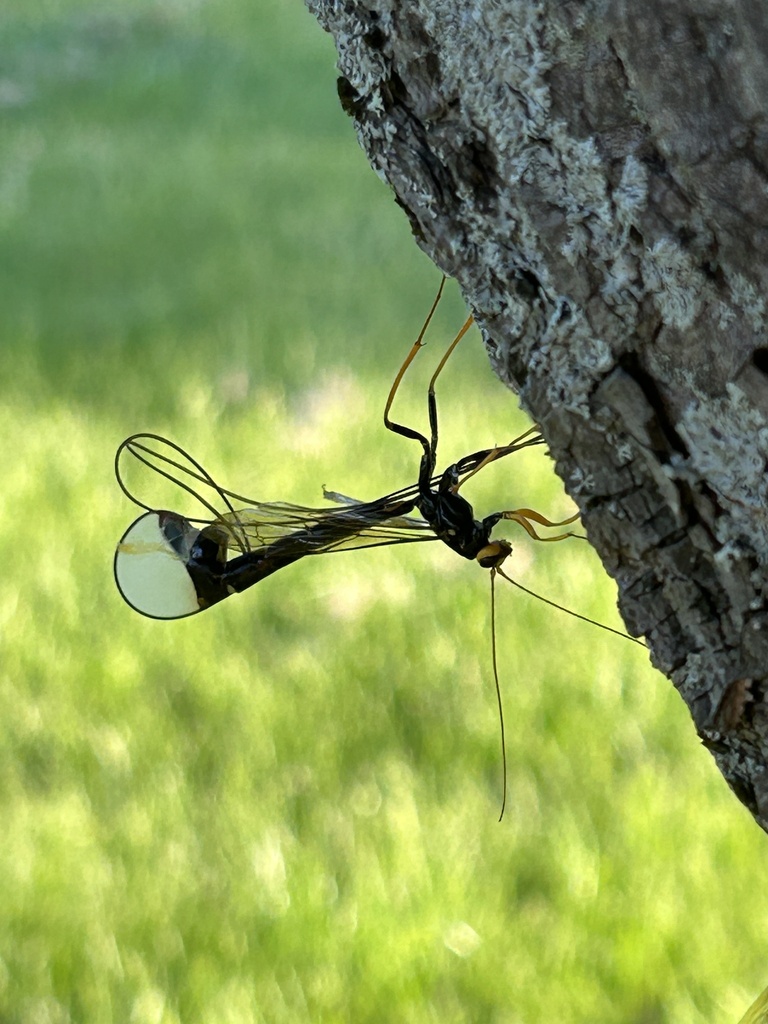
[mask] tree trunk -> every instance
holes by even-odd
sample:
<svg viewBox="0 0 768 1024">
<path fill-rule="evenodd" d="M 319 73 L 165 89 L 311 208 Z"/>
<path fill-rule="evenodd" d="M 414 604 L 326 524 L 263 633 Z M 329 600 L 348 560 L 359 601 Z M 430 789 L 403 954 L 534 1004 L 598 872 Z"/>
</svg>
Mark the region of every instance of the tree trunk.
<svg viewBox="0 0 768 1024">
<path fill-rule="evenodd" d="M 690 708 L 696 727 L 737 795 L 768 830 L 768 720 L 765 701 L 768 642 L 765 575 L 768 558 L 768 351 L 764 254 L 768 248 L 768 12 L 762 0 L 645 0 L 407 0 L 308 0 L 309 6 L 335 38 L 339 54 L 339 94 L 374 169 L 390 183 L 421 247 L 460 286 L 482 329 L 494 366 L 542 429 L 568 490 L 579 505 L 588 537 L 618 584 L 621 610 L 630 632 L 647 637 L 655 666 L 670 677 Z"/>
</svg>

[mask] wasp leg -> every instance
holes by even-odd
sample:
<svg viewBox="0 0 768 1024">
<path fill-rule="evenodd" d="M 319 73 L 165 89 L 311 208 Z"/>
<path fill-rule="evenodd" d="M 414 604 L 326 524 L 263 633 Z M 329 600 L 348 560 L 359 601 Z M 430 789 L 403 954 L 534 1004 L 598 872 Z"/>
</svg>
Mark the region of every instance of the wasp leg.
<svg viewBox="0 0 768 1024">
<path fill-rule="evenodd" d="M 514 510 L 505 511 L 499 514 L 499 519 L 504 519 L 514 521 L 524 528 L 531 538 L 535 540 L 552 542 L 558 541 L 572 537 L 584 539 L 582 535 L 569 531 L 548 537 L 542 537 L 536 531 L 531 521 L 541 526 L 552 528 L 569 525 L 579 519 L 579 512 L 561 521 L 551 521 L 536 511 L 528 508 L 523 508 Z"/>
<path fill-rule="evenodd" d="M 474 318 L 470 315 L 446 351 L 436 369 L 429 383 L 428 390 L 428 406 L 431 437 L 430 449 L 433 461 L 436 459 L 436 455 L 438 439 L 438 423 L 435 390 L 435 382 L 452 353 L 474 322 Z"/>
<path fill-rule="evenodd" d="M 436 296 L 422 329 L 400 368 L 396 376 L 386 402 L 384 414 L 385 427 L 394 432 L 417 441 L 421 444 L 424 452 L 421 463 L 419 477 L 419 484 L 423 493 L 428 493 L 435 466 L 438 440 L 438 423 L 435 390 L 435 381 L 456 346 L 474 321 L 470 316 L 445 353 L 430 381 L 428 391 L 428 411 L 430 427 L 430 438 L 428 439 L 420 432 L 403 424 L 397 423 L 390 419 L 389 413 L 401 382 L 409 366 L 424 343 L 423 339 L 442 295 L 446 279 L 444 275 Z"/>
<path fill-rule="evenodd" d="M 443 275 L 436 297 L 418 336 L 400 368 L 393 383 L 385 405 L 384 416 L 384 423 L 386 428 L 402 436 L 419 441 L 424 449 L 425 457 L 429 458 L 431 451 L 430 443 L 424 435 L 410 427 L 392 421 L 389 417 L 389 413 L 400 384 L 409 366 L 424 343 L 423 339 L 442 295 L 446 279 Z"/>
<path fill-rule="evenodd" d="M 487 465 L 496 460 L 522 448 L 543 443 L 544 440 L 538 432 L 538 427 L 534 425 L 507 445 L 480 452 L 466 458 L 456 465 L 457 474 L 465 473 L 453 486 L 451 490 L 455 493 L 473 476 Z"/>
</svg>

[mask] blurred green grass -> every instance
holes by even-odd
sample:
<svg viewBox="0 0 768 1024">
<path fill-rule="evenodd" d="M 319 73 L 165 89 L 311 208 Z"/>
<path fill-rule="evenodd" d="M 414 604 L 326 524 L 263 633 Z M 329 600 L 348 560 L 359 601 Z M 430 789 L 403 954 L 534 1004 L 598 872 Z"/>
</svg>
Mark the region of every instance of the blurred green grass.
<svg viewBox="0 0 768 1024">
<path fill-rule="evenodd" d="M 113 545 L 134 514 L 113 483 L 111 461 L 117 443 L 133 430 L 154 429 L 180 441 L 226 484 L 259 498 L 318 503 L 322 484 L 366 499 L 414 480 L 419 448 L 384 432 L 380 417 L 389 384 L 430 303 L 439 277 L 412 243 L 404 218 L 368 168 L 335 99 L 332 45 L 299 3 L 11 0 L 3 13 L 4 63 L 0 79 L 0 373 L 5 383 L 0 596 L 0 791 L 5 840 L 0 846 L 0 1021 L 239 1022 L 263 1021 L 696 1022 L 736 1019 L 763 984 L 766 908 L 754 880 L 766 872 L 765 841 L 698 744 L 681 701 L 638 650 L 501 586 L 498 595 L 499 655 L 508 727 L 510 803 L 499 825 L 500 763 L 491 671 L 487 575 L 435 544 L 308 559 L 193 621 L 165 624 L 142 620 L 122 605 L 110 578 Z M 443 463 L 525 429 L 511 398 L 490 375 L 476 334 L 465 341 L 439 380 Z M 531 545 L 511 531 L 519 579 L 587 615 L 615 624 L 612 588 L 584 545 Z M 569 509 L 546 458 L 534 451 L 489 469 L 471 484 L 479 511 L 530 504 L 557 517 Z M 397 402 L 400 419 L 424 424 L 426 382 L 440 347 L 463 320 L 460 301 L 452 293 Z"/>
</svg>

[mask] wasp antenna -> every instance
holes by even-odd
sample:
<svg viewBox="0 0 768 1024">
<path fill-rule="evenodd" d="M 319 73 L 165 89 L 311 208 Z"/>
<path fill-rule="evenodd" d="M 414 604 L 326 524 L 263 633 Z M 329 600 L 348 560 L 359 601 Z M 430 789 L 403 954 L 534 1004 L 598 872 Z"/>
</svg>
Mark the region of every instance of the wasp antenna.
<svg viewBox="0 0 768 1024">
<path fill-rule="evenodd" d="M 576 612 L 553 601 L 527 588 L 506 574 L 501 568 L 497 567 L 495 571 L 514 586 L 525 593 L 543 602 L 548 605 L 573 617 L 609 632 L 617 636 L 635 643 L 645 648 L 646 646 L 642 641 L 628 634 Z"/>
<path fill-rule="evenodd" d="M 507 765 L 505 731 L 502 698 L 497 668 L 495 592 L 495 579 L 497 568 L 493 567 L 490 572 L 491 598 L 491 628 L 492 650 L 492 663 L 499 715 L 502 761 L 502 799 L 499 822 L 501 822 L 505 810 L 507 795 Z"/>
</svg>

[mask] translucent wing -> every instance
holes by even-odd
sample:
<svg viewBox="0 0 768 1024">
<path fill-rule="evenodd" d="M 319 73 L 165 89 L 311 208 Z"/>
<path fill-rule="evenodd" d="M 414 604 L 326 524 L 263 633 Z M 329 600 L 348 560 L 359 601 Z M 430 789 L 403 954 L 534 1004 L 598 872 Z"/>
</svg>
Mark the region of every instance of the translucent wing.
<svg viewBox="0 0 768 1024">
<path fill-rule="evenodd" d="M 134 503 L 148 510 L 128 528 L 117 546 L 113 570 L 119 592 L 130 606 L 150 618 L 173 619 L 194 614 L 306 555 L 341 550 L 436 539 L 428 524 L 420 516 L 411 516 L 416 488 L 408 488 L 372 502 L 355 502 L 345 497 L 342 508 L 313 508 L 291 504 L 257 502 L 220 487 L 206 471 L 180 447 L 156 435 L 134 435 L 121 445 L 116 456 L 116 474 L 119 485 Z M 192 495 L 209 517 L 194 519 L 153 507 L 140 499 L 127 479 L 125 460 L 130 456 L 145 471 L 165 479 L 181 497 Z M 234 502 L 247 502 L 247 507 L 235 509 Z"/>
<path fill-rule="evenodd" d="M 146 616 L 168 620 L 188 616 L 250 586 L 299 558 L 312 554 L 438 539 L 427 522 L 413 513 L 420 491 L 415 484 L 370 502 L 360 502 L 332 491 L 325 494 L 340 507 L 321 509 L 284 503 L 261 503 L 222 487 L 183 448 L 158 435 L 143 433 L 130 436 L 118 449 L 115 462 L 116 481 L 128 498 L 146 512 L 129 527 L 117 546 L 113 570 L 119 591 L 129 605 Z M 450 469 L 456 476 L 467 479 L 488 462 L 544 441 L 530 430 L 504 447 L 483 450 L 464 457 Z M 148 503 L 138 496 L 130 470 L 142 472 L 154 498 L 163 480 L 169 501 Z M 166 509 L 191 498 L 206 515 L 189 518 Z M 437 474 L 431 482 L 436 486 L 444 477 Z"/>
<path fill-rule="evenodd" d="M 390 500 L 389 496 L 373 503 L 351 502 L 342 510 L 323 508 L 319 509 L 280 503 L 261 503 L 223 515 L 217 522 L 236 538 L 244 551 L 250 551 L 292 537 L 297 546 L 304 545 L 305 554 L 378 546 L 387 544 L 436 539 L 428 523 L 419 516 L 396 514 L 404 503 L 399 499 Z"/>
</svg>

